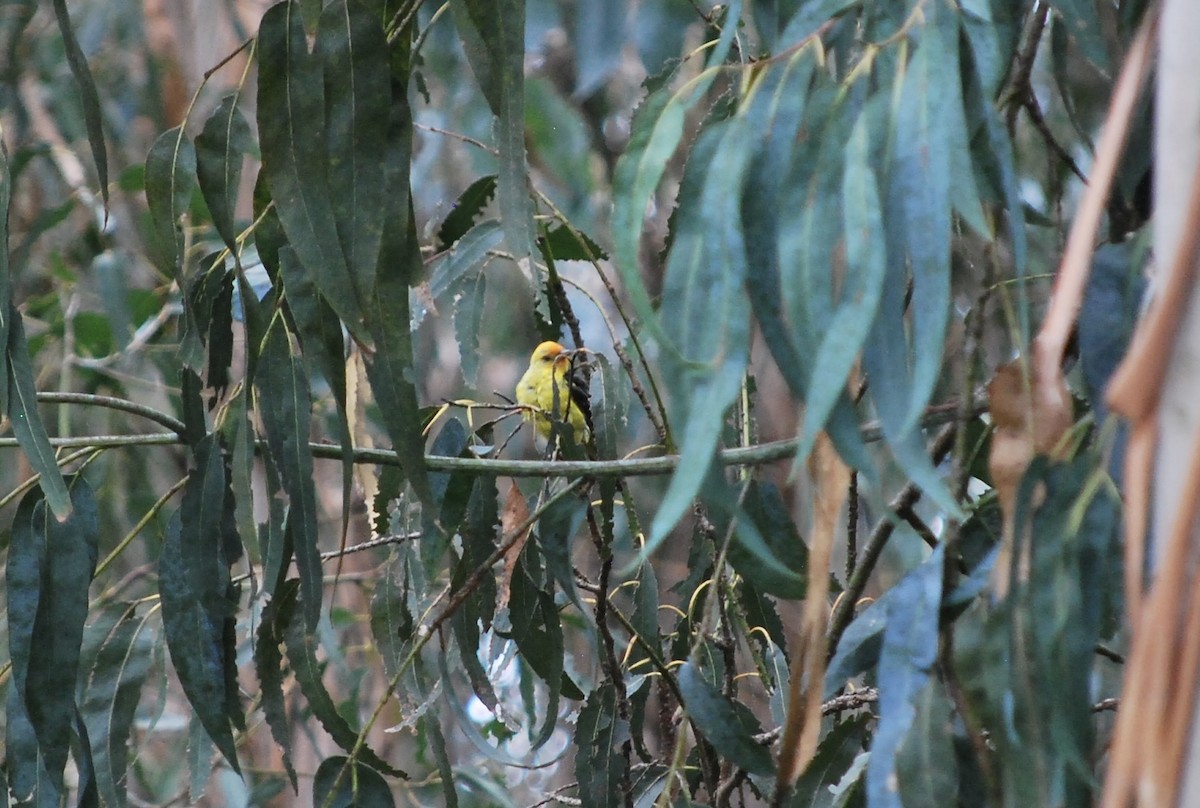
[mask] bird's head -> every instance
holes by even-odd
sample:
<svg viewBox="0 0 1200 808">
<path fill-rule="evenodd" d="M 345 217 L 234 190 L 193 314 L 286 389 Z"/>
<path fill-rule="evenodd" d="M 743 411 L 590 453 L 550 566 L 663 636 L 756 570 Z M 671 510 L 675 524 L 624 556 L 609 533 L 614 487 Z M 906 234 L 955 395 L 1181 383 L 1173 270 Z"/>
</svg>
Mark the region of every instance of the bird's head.
<svg viewBox="0 0 1200 808">
<path fill-rule="evenodd" d="M 544 341 L 536 347 L 531 357 L 530 366 L 541 364 L 550 365 L 560 368 L 569 365 L 573 352 L 566 349 L 559 343 L 554 341 Z"/>
</svg>

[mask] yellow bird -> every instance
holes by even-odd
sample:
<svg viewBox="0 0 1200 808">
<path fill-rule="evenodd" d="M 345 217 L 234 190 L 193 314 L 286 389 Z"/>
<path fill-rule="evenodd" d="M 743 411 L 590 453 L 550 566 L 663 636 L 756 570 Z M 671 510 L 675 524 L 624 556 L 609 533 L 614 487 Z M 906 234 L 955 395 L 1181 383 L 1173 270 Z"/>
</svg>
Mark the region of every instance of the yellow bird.
<svg viewBox="0 0 1200 808">
<path fill-rule="evenodd" d="M 575 352 L 567 350 L 554 340 L 540 343 L 532 354 L 529 367 L 518 383 L 515 393 L 518 404 L 530 408 L 524 413 L 525 420 L 534 422 L 538 435 L 548 439 L 552 432 L 552 420 L 570 426 L 575 444 L 588 444 L 591 434 L 591 415 L 587 389 L 582 379 L 575 375 L 573 364 Z"/>
</svg>

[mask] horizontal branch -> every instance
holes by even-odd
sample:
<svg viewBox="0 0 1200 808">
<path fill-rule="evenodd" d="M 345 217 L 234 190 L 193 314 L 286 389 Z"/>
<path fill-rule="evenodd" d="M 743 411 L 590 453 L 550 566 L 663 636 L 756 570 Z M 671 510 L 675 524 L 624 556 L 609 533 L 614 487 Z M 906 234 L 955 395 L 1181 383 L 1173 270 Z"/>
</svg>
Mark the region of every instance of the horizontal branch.
<svg viewBox="0 0 1200 808">
<path fill-rule="evenodd" d="M 542 460 L 514 460 L 495 458 L 470 458 L 427 455 L 424 464 L 429 471 L 461 471 L 492 476 L 527 477 L 622 477 L 664 475 L 672 473 L 679 463 L 679 455 L 596 461 Z M 792 458 L 801 443 L 799 437 L 723 450 L 717 453 L 717 462 L 724 466 L 756 466 Z M 49 438 L 53 448 L 110 447 L 183 444 L 183 439 L 175 432 L 128 435 L 77 436 L 64 438 Z M 401 465 L 397 454 L 392 450 L 357 448 L 352 452 L 354 463 L 393 466 Z M 923 426 L 934 426 L 953 420 L 957 415 L 957 404 L 932 406 L 922 420 Z M 309 443 L 314 458 L 342 460 L 342 446 L 330 443 Z M 882 431 L 877 422 L 870 422 L 860 429 L 865 442 L 882 440 Z M 162 423 L 167 416 L 130 405 L 121 409 L 150 417 Z M 0 438 L 0 449 L 19 446 L 15 438 Z M 67 401 L 67 394 L 48 394 L 47 401 Z M 110 403 L 97 401 L 69 398 L 80 403 Z M 265 441 L 258 440 L 259 447 L 265 446 Z"/>
</svg>

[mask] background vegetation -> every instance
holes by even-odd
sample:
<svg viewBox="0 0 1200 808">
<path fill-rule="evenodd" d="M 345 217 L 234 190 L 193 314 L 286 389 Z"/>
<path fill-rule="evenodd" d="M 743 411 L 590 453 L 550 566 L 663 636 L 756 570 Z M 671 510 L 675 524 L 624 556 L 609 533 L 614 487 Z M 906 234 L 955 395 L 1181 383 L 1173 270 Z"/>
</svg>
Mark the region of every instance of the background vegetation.
<svg viewBox="0 0 1200 808">
<path fill-rule="evenodd" d="M 1125 348 L 1138 305 L 1149 208 L 1150 101 L 1136 105 L 1079 326 L 1062 360 L 1074 409 L 1030 465 L 1028 358 L 1114 84 L 1149 3 L 822 0 L 581 2 L 546 0 L 311 0 L 265 3 L 12 2 L 0 5 L 3 131 L 0 344 L 7 346 L 0 404 L 12 434 L 0 473 L 6 517 L 5 793 L 22 804 L 613 805 L 1089 805 L 1097 786 L 1125 649 L 1118 537 L 1121 434 L 1098 395 Z M 504 403 L 534 344 L 546 338 L 590 349 L 597 461 L 547 460 Z M 996 458 L 1007 429 L 1019 463 Z"/>
</svg>

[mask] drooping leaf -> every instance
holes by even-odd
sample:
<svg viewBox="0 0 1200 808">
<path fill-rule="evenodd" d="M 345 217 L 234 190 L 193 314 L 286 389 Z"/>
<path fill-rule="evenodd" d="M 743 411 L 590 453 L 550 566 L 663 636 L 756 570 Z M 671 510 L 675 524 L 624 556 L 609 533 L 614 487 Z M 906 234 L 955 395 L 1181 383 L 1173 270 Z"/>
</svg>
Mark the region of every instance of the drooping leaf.
<svg viewBox="0 0 1200 808">
<path fill-rule="evenodd" d="M 284 696 L 281 646 L 285 628 L 293 620 L 298 590 L 298 581 L 290 578 L 264 607 L 255 640 L 254 653 L 255 670 L 259 683 L 263 713 L 273 738 L 280 748 L 284 767 L 292 784 L 293 792 L 297 789 L 297 777 L 292 761 L 291 733 Z"/>
<path fill-rule="evenodd" d="M 597 91 L 612 72 L 619 66 L 622 50 L 626 40 L 629 4 L 626 0 L 620 0 L 614 3 L 583 3 L 575 6 L 573 39 L 576 58 L 576 77 L 573 95 L 579 99 L 585 99 Z"/>
<path fill-rule="evenodd" d="M 877 179 L 870 163 L 870 135 L 868 118 L 865 114 L 855 125 L 846 149 L 842 186 L 842 224 L 845 242 L 846 270 L 841 296 L 821 339 L 810 377 L 801 441 L 796 458 L 797 465 L 806 459 L 819 433 L 845 388 L 855 361 L 870 330 L 879 304 L 886 268 L 886 252 Z"/>
<path fill-rule="evenodd" d="M 564 643 L 561 619 L 554 602 L 552 582 L 546 580 L 536 543 L 528 542 L 519 558 L 511 585 L 510 614 L 512 625 L 512 635 L 523 657 L 547 687 L 547 702 L 543 724 L 533 743 L 536 749 L 550 739 L 557 721 L 558 703 L 562 688 L 564 665 L 563 659 Z"/>
<path fill-rule="evenodd" d="M 807 549 L 776 487 L 770 484 L 751 482 L 742 499 L 742 506 L 749 520 L 738 520 L 734 528 L 734 540 L 728 547 L 728 559 L 737 571 L 764 592 L 786 598 L 803 598 L 806 590 Z M 756 528 L 756 532 L 765 542 L 765 547 L 754 547 L 751 528 Z"/>
<path fill-rule="evenodd" d="M 199 186 L 213 219 L 214 226 L 229 250 L 236 256 L 239 252 L 234 216 L 244 160 L 255 148 L 254 138 L 248 123 L 238 107 L 239 95 L 232 94 L 225 97 L 206 121 L 202 131 L 195 139 L 195 171 Z"/>
<path fill-rule="evenodd" d="M 54 0 L 53 5 L 60 32 L 62 36 L 68 64 L 77 84 L 84 115 L 84 121 L 89 143 L 96 166 L 101 196 L 107 208 L 109 200 L 108 179 L 108 165 L 99 96 L 87 59 L 80 46 L 70 19 L 66 0 Z"/>
<path fill-rule="evenodd" d="M 495 194 L 497 177 L 493 175 L 486 175 L 477 179 L 460 195 L 438 229 L 437 240 L 439 252 L 450 249 L 474 226 L 475 222 Z"/>
<path fill-rule="evenodd" d="M 950 701 L 936 680 L 929 680 L 914 701 L 915 713 L 911 729 L 902 742 L 896 756 L 896 772 L 900 797 L 904 805 L 949 805 L 956 801 L 958 794 L 958 774 L 953 745 L 953 721 Z"/>
<path fill-rule="evenodd" d="M 311 630 L 315 629 L 321 610 L 322 591 L 317 512 L 312 453 L 308 440 L 311 411 L 311 396 L 302 360 L 293 354 L 290 336 L 282 318 L 277 317 L 268 331 L 255 381 L 257 408 L 265 428 L 268 449 L 282 480 L 282 485 L 290 503 L 289 524 L 294 541 L 294 554 L 299 574 L 305 625 Z"/>
<path fill-rule="evenodd" d="M 414 293 L 411 309 L 411 329 L 415 330 L 432 307 L 446 300 L 449 294 L 463 282 L 482 270 L 491 258 L 491 254 L 503 241 L 503 233 L 499 221 L 488 219 L 474 226 L 436 259 L 431 262 L 428 285 Z"/>
<path fill-rule="evenodd" d="M 32 468 L 39 476 L 40 488 L 56 518 L 65 519 L 70 516 L 72 507 L 71 497 L 51 446 L 38 410 L 33 369 L 25 336 L 22 317 L 13 303 L 9 300 L 8 307 L 10 325 L 7 346 L 7 369 L 9 396 L 8 414 L 14 434 Z"/>
<path fill-rule="evenodd" d="M 834 803 L 831 787 L 838 783 L 850 767 L 856 756 L 860 754 L 872 719 L 868 714 L 847 719 L 837 724 L 821 741 L 812 760 L 798 779 L 791 795 L 785 804 L 788 808 L 828 808 Z"/>
<path fill-rule="evenodd" d="M 575 772 L 579 787 L 578 796 L 584 808 L 613 808 L 622 804 L 621 785 L 624 776 L 625 762 L 620 748 L 629 740 L 629 724 L 618 716 L 616 691 L 612 684 L 605 684 L 592 691 L 579 715 L 575 732 L 576 755 Z"/>
<path fill-rule="evenodd" d="M 768 748 L 755 742 L 752 736 L 760 728 L 747 726 L 731 701 L 724 696 L 704 678 L 696 663 L 688 661 L 678 669 L 678 682 L 689 718 L 703 734 L 719 755 L 752 774 L 771 777 L 776 770 Z"/>
<path fill-rule="evenodd" d="M 35 634 L 35 627 L 42 589 L 46 547 L 41 531 L 35 529 L 35 513 L 41 506 L 44 522 L 44 500 L 34 493 L 22 498 L 13 521 L 13 532 L 6 563 L 5 588 L 8 623 L 8 649 L 12 667 L 6 707 L 6 761 L 14 794 L 19 800 L 30 796 L 43 781 L 57 803 L 58 789 L 51 783 L 38 750 L 38 742 L 25 705 L 29 668 Z"/>
<path fill-rule="evenodd" d="M 154 641 L 145 616 L 139 616 L 130 611 L 110 630 L 104 631 L 94 655 L 80 707 L 80 712 L 91 741 L 97 792 L 106 805 L 126 806 L 125 774 L 129 764 L 129 751 L 127 747 L 142 689 L 152 663 Z M 128 604 L 121 603 L 116 607 L 123 611 L 129 608 Z"/>
<path fill-rule="evenodd" d="M 212 603 L 217 597 L 193 589 L 198 579 L 210 588 L 220 582 L 202 579 L 197 570 L 189 569 L 183 535 L 183 511 L 182 507 L 173 516 L 168 524 L 159 563 L 159 585 L 166 641 L 177 676 L 198 721 L 234 771 L 239 770 L 228 708 L 230 695 L 227 691 L 227 668 L 237 663 L 226 656 L 224 621 L 205 607 L 205 599 Z M 196 513 L 189 508 L 189 517 Z"/>
<path fill-rule="evenodd" d="M 475 385 L 481 357 L 480 337 L 486 300 L 486 276 L 481 272 L 473 281 L 466 284 L 466 288 L 454 305 L 453 320 L 464 381 L 471 386 Z"/>
<path fill-rule="evenodd" d="M 497 199 L 505 240 L 511 257 L 538 288 L 534 264 L 534 241 L 535 231 L 529 185 L 529 171 L 525 149 L 524 106 L 525 0 L 463 0 L 451 6 L 468 60 L 494 116 L 494 137 L 498 152 Z M 539 296 L 539 310 L 545 313 L 545 301 Z"/>
<path fill-rule="evenodd" d="M 367 343 L 361 302 L 363 293 L 342 252 L 332 201 L 325 142 L 311 133 L 325 131 L 325 95 L 322 63 L 316 55 L 309 53 L 298 4 L 292 0 L 273 5 L 262 18 L 258 36 L 259 76 L 258 89 L 258 121 L 264 174 L 288 241 L 307 270 L 314 274 L 315 283 L 353 335 Z"/>
<path fill-rule="evenodd" d="M 848 9 L 858 5 L 858 0 L 815 0 L 815 2 L 800 3 L 795 14 L 787 24 L 776 46 L 777 52 L 782 52 L 796 45 L 817 31 L 829 19 L 843 13 Z"/>
<path fill-rule="evenodd" d="M 867 793 L 871 806 L 903 806 L 895 785 L 899 748 L 912 727 L 915 716 L 915 703 L 929 679 L 937 656 L 939 613 L 942 583 L 942 545 L 938 545 L 928 563 L 918 567 L 903 578 L 894 588 L 895 594 L 889 601 L 877 674 L 879 693 L 879 721 L 867 770 Z"/>
<path fill-rule="evenodd" d="M 386 209 L 387 177 L 389 115 L 392 99 L 388 47 L 379 16 L 370 12 L 365 4 L 351 1 L 328 5 L 321 14 L 315 46 L 324 78 L 324 131 L 328 154 L 328 179 L 330 202 L 343 255 L 361 299 L 369 298 L 375 286 Z"/>
<path fill-rule="evenodd" d="M 382 807 L 395 805 L 390 787 L 380 773 L 365 763 L 351 760 L 343 756 L 334 756 L 324 760 L 318 768 L 313 780 L 312 804 L 316 806 L 328 806 L 332 808 L 356 808 L 360 806 Z"/>
<path fill-rule="evenodd" d="M 685 513 L 711 467 L 720 438 L 725 414 L 738 394 L 748 359 L 750 334 L 749 303 L 744 289 L 747 261 L 737 195 L 728 193 L 728 187 L 739 187 L 749 162 L 749 150 L 742 147 L 748 134 L 743 119 L 709 125 L 693 148 L 680 190 L 681 203 L 675 215 L 675 235 L 668 259 L 660 314 L 667 338 L 677 354 L 666 359 L 663 374 L 671 388 L 672 422 L 681 425 L 680 461 L 653 521 L 642 557 L 653 551 Z"/>
<path fill-rule="evenodd" d="M 1106 78 L 1110 78 L 1109 56 L 1102 26 L 1102 18 L 1093 0 L 1056 0 L 1051 5 L 1057 10 L 1080 51 L 1089 62 Z"/>
<path fill-rule="evenodd" d="M 179 222 L 187 210 L 196 183 L 197 155 L 191 142 L 184 134 L 182 126 L 166 131 L 156 139 L 147 155 L 145 167 L 145 193 L 151 220 L 162 256 L 160 267 L 180 280 L 183 260 L 184 237 Z"/>
<path fill-rule="evenodd" d="M 13 180 L 7 147 L 0 142 L 0 345 L 8 345 L 11 325 L 12 266 L 10 260 L 10 242 L 9 219 Z M 9 373 L 0 374 L 0 411 L 9 412 Z"/>
<path fill-rule="evenodd" d="M 338 746 L 349 752 L 358 747 L 358 734 L 339 711 L 337 706 L 322 680 L 323 666 L 316 657 L 317 643 L 315 635 L 306 630 L 302 621 L 294 620 L 284 629 L 284 643 L 288 662 L 313 715 Z M 407 779 L 407 774 L 383 761 L 370 747 L 364 744 L 356 750 L 360 760 L 378 770 L 393 776 Z M 307 610 L 301 602 L 301 611 L 306 614 Z M 303 582 L 299 592 L 303 600 Z"/>
</svg>

